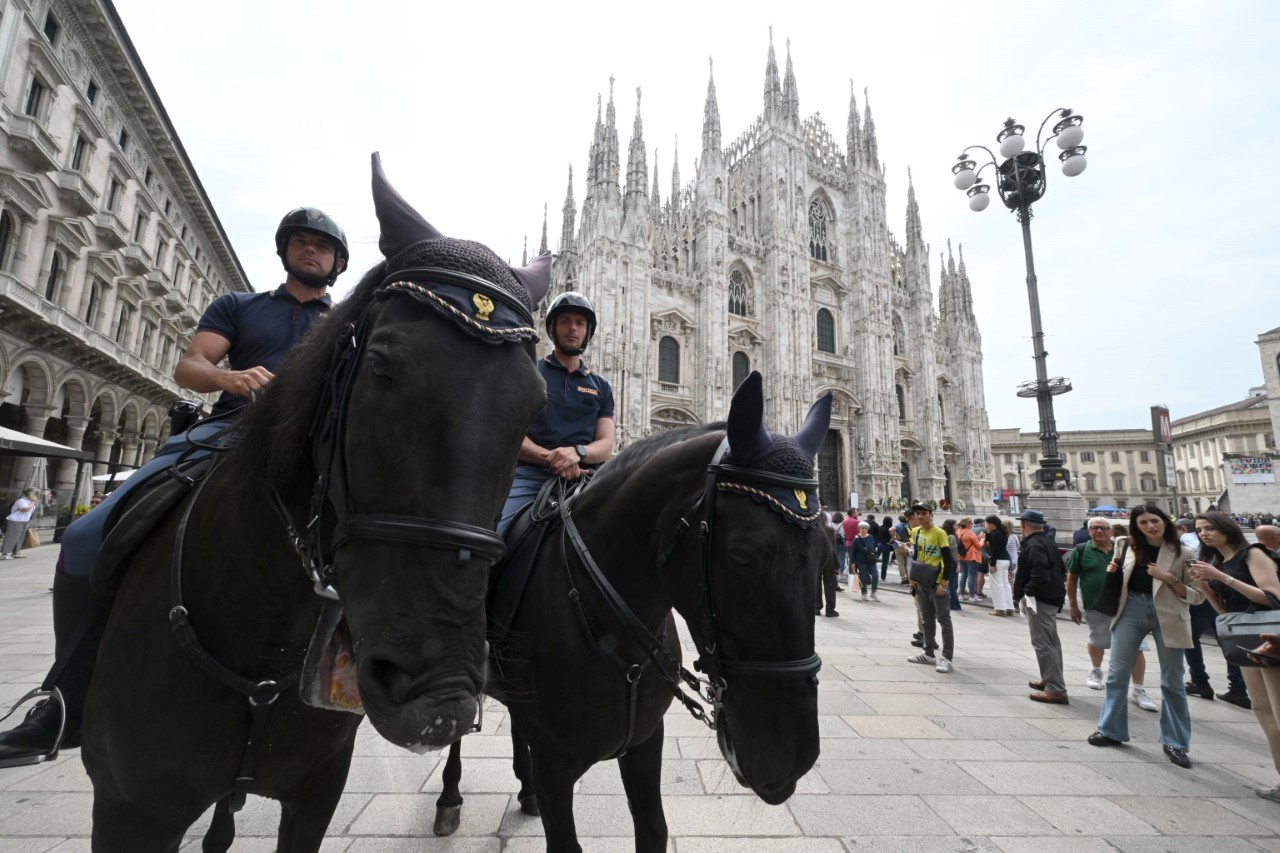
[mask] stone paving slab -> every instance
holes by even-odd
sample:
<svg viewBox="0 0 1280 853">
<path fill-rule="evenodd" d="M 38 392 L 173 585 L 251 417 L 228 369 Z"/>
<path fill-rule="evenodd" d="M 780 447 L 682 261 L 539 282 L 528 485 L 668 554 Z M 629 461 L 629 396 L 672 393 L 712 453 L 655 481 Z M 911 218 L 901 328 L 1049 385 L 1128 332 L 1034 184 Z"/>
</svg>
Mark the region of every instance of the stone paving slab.
<svg viewBox="0 0 1280 853">
<path fill-rule="evenodd" d="M 667 715 L 663 768 L 664 803 L 672 837 L 667 853 L 1164 853 L 1168 851 L 1280 853 L 1280 805 L 1253 796 L 1252 786 L 1278 781 L 1260 729 L 1250 713 L 1226 704 L 1194 699 L 1191 771 L 1170 766 L 1159 749 L 1157 716 L 1129 707 L 1132 741 L 1124 748 L 1098 750 L 1083 741 L 1093 730 L 1103 694 L 1085 688 L 1084 630 L 1060 621 L 1071 705 L 1046 707 L 1026 701 L 1027 681 L 1038 675 L 1023 619 L 990 619 L 984 606 L 967 605 L 956 615 L 957 671 L 946 675 L 906 661 L 915 620 L 911 599 L 890 588 L 874 606 L 841 595 L 839 618 L 817 620 L 816 641 L 824 658 L 819 697 L 822 755 L 787 804 L 771 808 L 738 786 L 707 729 L 680 711 Z M 352 770 L 322 853 L 533 853 L 545 849 L 540 822 L 518 812 L 507 715 L 501 705 L 489 704 L 482 733 L 465 740 L 462 825 L 457 836 L 440 840 L 430 834 L 444 753 L 415 756 L 384 742 L 368 724 L 358 731 Z M 0 770 L 0 853 L 89 853 L 91 787 L 75 750 L 50 765 Z M 0 572 L 0 701 L 12 701 L 38 683 L 52 660 L 49 583 L 56 549 L 46 546 Z M 575 789 L 575 817 L 585 853 L 632 853 L 632 826 L 616 765 L 602 764 L 589 771 Z M 279 804 L 252 797 L 239 817 L 233 853 L 273 851 Z M 189 830 L 181 851 L 198 853 L 208 813 Z M 1210 646 L 1207 658 L 1214 683 L 1225 683 L 1222 661 Z M 1148 659 L 1147 685 L 1159 684 L 1158 661 Z"/>
</svg>

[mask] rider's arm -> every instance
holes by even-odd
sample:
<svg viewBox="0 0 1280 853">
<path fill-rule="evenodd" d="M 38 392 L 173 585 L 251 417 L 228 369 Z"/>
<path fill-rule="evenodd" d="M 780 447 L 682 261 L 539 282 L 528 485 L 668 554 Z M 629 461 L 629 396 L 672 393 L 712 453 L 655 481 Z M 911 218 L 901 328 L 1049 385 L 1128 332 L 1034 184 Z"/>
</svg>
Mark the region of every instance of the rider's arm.
<svg viewBox="0 0 1280 853">
<path fill-rule="evenodd" d="M 231 341 L 217 332 L 202 330 L 195 334 L 185 354 L 175 367 L 174 379 L 180 386 L 199 393 L 226 391 L 244 396 L 248 396 L 264 387 L 274 376 L 264 367 L 256 366 L 247 370 L 225 370 L 216 366 L 225 358 L 231 347 Z"/>
<path fill-rule="evenodd" d="M 584 461 L 587 464 L 600 464 L 607 460 L 612 454 L 614 446 L 615 428 L 613 417 L 602 417 L 597 419 L 595 435 L 592 441 L 586 445 L 587 455 Z"/>
<path fill-rule="evenodd" d="M 525 463 L 544 466 L 546 465 L 547 450 L 534 442 L 526 436 L 523 440 L 520 448 L 518 452 L 518 460 Z"/>
</svg>

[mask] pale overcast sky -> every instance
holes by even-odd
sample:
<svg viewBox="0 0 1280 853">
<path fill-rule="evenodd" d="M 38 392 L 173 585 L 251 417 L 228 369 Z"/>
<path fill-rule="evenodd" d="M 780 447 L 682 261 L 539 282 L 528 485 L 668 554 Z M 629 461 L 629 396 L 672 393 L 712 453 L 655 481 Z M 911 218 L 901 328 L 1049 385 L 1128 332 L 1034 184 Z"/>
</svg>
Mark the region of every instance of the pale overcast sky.
<svg viewBox="0 0 1280 853">
<path fill-rule="evenodd" d="M 1068 106 L 1083 115 L 1089 167 L 1071 180 L 1054 169 L 1032 225 L 1050 376 L 1070 377 L 1076 391 L 1056 401 L 1059 429 L 1147 427 L 1149 405 L 1166 402 L 1175 418 L 1241 399 L 1262 377 L 1255 336 L 1280 324 L 1277 182 L 1280 102 L 1280 4 L 1268 1 L 1037 3 L 982 2 L 780 3 L 460 3 L 221 0 L 211 3 L 116 0 L 116 5 L 255 288 L 268 290 L 282 279 L 271 236 L 282 212 L 301 203 L 321 207 L 338 216 L 354 242 L 349 286 L 378 259 L 367 155 L 379 149 L 392 182 L 444 233 L 480 240 L 517 263 L 525 236 L 536 250 L 546 202 L 552 248 L 557 248 L 569 164 L 579 205 L 599 93 L 607 99 L 613 74 L 623 168 L 641 86 L 644 136 L 651 170 L 656 147 L 665 202 L 677 136 L 682 182 L 693 180 L 700 144 L 709 57 L 713 57 L 724 141 L 735 139 L 760 114 L 770 26 L 783 69 L 789 39 L 803 117 L 818 111 L 843 146 L 851 78 L 863 109 L 868 88 L 888 187 L 888 217 L 896 237 L 903 238 L 908 168 L 913 172 L 936 292 L 939 252 L 962 243 L 983 340 L 986 399 L 992 427 L 1037 428 L 1035 402 L 1014 397 L 1017 383 L 1034 377 L 1021 238 L 1016 219 L 996 199 L 984 213 L 974 214 L 951 184 L 950 166 L 965 145 L 992 142 L 1005 117 L 1014 116 L 1032 133 L 1049 111 Z"/>
</svg>

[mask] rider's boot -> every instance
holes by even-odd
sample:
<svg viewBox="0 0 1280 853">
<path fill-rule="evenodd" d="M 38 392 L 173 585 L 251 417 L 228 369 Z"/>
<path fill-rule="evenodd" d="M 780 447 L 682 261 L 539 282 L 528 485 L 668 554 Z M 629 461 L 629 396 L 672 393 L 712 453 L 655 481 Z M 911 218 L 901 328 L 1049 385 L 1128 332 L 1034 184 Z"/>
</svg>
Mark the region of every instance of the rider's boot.
<svg viewBox="0 0 1280 853">
<path fill-rule="evenodd" d="M 89 577 L 76 577 L 58 571 L 54 580 L 53 610 L 56 654 L 55 663 L 42 686 L 46 690 L 58 687 L 62 695 L 63 705 L 49 699 L 34 707 L 21 725 L 0 734 L 0 762 L 9 767 L 38 762 L 56 748 L 74 748 L 79 746 L 84 703 L 102 635 L 110 608 L 110 599 L 92 594 Z M 58 733 L 61 728 L 62 736 L 59 744 Z"/>
</svg>

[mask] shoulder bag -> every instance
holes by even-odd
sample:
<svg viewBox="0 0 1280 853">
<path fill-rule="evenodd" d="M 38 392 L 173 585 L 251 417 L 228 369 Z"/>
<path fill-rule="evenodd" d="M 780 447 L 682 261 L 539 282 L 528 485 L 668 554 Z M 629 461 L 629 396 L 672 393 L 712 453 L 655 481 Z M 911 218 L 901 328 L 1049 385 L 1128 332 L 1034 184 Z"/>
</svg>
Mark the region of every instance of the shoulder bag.
<svg viewBox="0 0 1280 853">
<path fill-rule="evenodd" d="M 1119 611 L 1121 594 L 1124 586 L 1124 578 L 1123 565 L 1127 554 L 1128 540 L 1122 538 L 1119 542 L 1114 560 L 1121 569 L 1115 572 L 1107 572 L 1102 588 L 1097 597 L 1093 609 L 1110 616 L 1115 616 Z"/>
<path fill-rule="evenodd" d="M 1270 605 L 1261 605 L 1251 601 L 1246 611 L 1224 613 L 1217 616 L 1216 628 L 1219 645 L 1227 662 L 1238 666 L 1259 667 L 1269 667 L 1280 666 L 1280 662 L 1258 656 L 1256 652 L 1264 643 L 1261 634 L 1280 634 L 1280 601 L 1274 594 L 1265 591 Z"/>
</svg>

